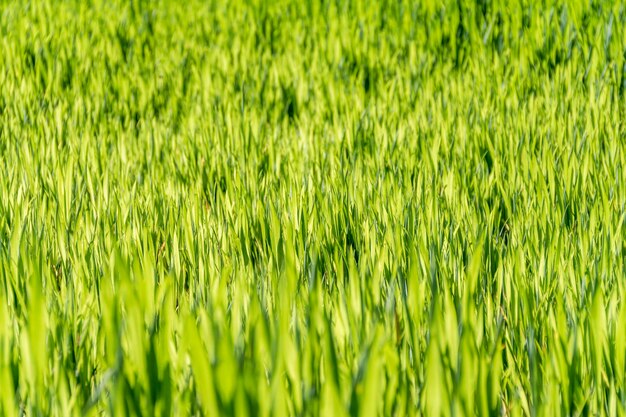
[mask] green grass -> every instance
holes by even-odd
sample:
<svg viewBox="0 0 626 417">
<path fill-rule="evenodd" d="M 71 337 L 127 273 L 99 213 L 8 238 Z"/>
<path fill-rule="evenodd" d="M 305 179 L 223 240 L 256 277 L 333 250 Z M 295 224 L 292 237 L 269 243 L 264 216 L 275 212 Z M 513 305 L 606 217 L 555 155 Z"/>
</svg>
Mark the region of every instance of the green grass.
<svg viewBox="0 0 626 417">
<path fill-rule="evenodd" d="M 109 1 L 47 0 L 27 2 L 1 0 L 0 5 L 0 416 L 194 415 L 280 416 L 495 415 L 518 416 L 626 415 L 626 24 L 626 6 L 612 1 L 386 1 Z"/>
</svg>

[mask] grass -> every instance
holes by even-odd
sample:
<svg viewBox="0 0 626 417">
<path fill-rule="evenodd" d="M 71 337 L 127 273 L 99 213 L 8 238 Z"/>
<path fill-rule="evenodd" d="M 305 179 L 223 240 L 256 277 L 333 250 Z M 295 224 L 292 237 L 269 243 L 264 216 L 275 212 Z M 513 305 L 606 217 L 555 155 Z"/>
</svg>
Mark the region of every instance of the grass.
<svg viewBox="0 0 626 417">
<path fill-rule="evenodd" d="M 2 0 L 0 12 L 0 416 L 146 415 L 329 416 L 421 415 L 434 416 L 489 415 L 523 416 L 626 415 L 626 174 L 626 9 L 620 2 L 592 1 L 336 1 L 48 1 L 23 2 Z"/>
</svg>

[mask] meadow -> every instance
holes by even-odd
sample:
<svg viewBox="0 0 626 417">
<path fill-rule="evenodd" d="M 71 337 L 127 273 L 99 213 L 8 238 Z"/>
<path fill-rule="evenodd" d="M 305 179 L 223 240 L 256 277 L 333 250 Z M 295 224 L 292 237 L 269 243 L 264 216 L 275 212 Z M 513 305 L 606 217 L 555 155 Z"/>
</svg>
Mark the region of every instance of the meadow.
<svg viewBox="0 0 626 417">
<path fill-rule="evenodd" d="M 420 0 L 235 0 L 114 0 L 0 1 L 0 416 L 489 416 L 626 416 L 626 3 L 601 0 Z"/>
</svg>

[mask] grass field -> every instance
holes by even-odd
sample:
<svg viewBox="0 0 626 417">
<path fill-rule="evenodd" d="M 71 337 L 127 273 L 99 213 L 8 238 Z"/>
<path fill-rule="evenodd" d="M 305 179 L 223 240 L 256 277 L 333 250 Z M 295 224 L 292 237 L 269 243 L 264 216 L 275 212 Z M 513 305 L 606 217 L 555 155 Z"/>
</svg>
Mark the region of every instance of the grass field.
<svg viewBox="0 0 626 417">
<path fill-rule="evenodd" d="M 273 416 L 535 416 L 626 415 L 626 4 L 618 1 L 394 0 L 278 1 L 70 0 L 0 1 L 0 416 L 198 415 Z"/>
</svg>

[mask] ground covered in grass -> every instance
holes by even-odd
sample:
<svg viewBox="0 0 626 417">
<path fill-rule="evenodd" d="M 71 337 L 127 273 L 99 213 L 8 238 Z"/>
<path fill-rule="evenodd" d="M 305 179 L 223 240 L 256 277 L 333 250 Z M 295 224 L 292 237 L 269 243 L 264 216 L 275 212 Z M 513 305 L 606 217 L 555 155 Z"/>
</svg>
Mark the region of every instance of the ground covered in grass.
<svg viewBox="0 0 626 417">
<path fill-rule="evenodd" d="M 192 415 L 282 416 L 473 415 L 548 416 L 626 415 L 626 126 L 626 9 L 620 2 L 602 1 L 379 1 L 145 1 L 1 1 L 0 6 L 0 410 L 1 416 Z"/>
</svg>

